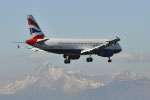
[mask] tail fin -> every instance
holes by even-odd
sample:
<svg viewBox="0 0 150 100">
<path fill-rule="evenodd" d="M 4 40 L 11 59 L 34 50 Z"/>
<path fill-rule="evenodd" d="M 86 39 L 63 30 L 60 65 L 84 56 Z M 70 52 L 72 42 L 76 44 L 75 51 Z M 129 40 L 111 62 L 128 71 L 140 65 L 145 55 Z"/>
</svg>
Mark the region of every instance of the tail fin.
<svg viewBox="0 0 150 100">
<path fill-rule="evenodd" d="M 32 38 L 37 39 L 42 39 L 46 36 L 44 34 L 37 23 L 32 15 L 27 15 L 28 22 L 30 31 L 30 36 L 31 34 Z"/>
</svg>

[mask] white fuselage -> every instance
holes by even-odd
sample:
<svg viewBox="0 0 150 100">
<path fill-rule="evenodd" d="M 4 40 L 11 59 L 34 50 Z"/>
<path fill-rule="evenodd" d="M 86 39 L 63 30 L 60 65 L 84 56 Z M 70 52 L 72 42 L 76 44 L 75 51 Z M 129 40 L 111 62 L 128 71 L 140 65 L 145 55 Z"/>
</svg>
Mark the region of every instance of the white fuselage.
<svg viewBox="0 0 150 100">
<path fill-rule="evenodd" d="M 54 38 L 50 38 L 49 40 L 45 41 L 46 42 L 41 44 L 39 43 L 34 44 L 36 45 L 32 45 L 40 49 L 51 52 L 61 54 L 80 54 L 81 51 L 87 49 L 93 48 L 102 44 L 107 41 L 110 41 L 107 39 L 70 39 Z M 115 44 L 114 44 L 106 48 L 106 49 L 117 50 L 121 50 L 121 48 L 119 44 L 117 43 Z"/>
</svg>

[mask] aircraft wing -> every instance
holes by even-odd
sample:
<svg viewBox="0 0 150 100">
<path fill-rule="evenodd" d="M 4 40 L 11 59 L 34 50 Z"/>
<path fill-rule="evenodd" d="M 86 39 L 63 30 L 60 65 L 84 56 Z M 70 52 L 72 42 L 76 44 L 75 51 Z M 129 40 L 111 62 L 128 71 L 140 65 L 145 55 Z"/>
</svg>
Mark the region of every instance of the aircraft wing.
<svg viewBox="0 0 150 100">
<path fill-rule="evenodd" d="M 83 50 L 82 52 L 81 50 L 81 54 L 90 53 L 91 53 L 104 49 L 109 46 L 113 44 L 118 42 L 119 40 L 120 42 L 120 38 L 117 37 L 116 39 L 109 41 L 106 42 L 93 48 Z"/>
</svg>

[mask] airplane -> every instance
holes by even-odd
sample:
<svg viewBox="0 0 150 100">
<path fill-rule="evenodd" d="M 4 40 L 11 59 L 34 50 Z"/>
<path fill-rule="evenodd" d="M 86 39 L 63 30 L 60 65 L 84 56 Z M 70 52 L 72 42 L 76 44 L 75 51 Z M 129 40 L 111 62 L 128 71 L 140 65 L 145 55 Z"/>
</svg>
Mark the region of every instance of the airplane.
<svg viewBox="0 0 150 100">
<path fill-rule="evenodd" d="M 50 53 L 61 54 L 62 54 L 65 60 L 64 61 L 65 64 L 69 64 L 71 61 L 72 60 L 76 60 L 80 58 L 80 56 L 85 55 L 89 55 L 89 57 L 85 60 L 88 62 L 92 62 L 93 60 L 92 55 L 97 55 L 103 57 L 108 57 L 108 62 L 112 62 L 113 61 L 109 58 L 113 56 L 113 55 L 122 51 L 122 49 L 118 42 L 120 41 L 120 38 L 116 37 L 117 38 L 112 40 L 106 39 L 83 39 L 59 38 L 46 38 L 46 37 L 37 23 L 32 15 L 27 15 L 27 19 L 28 21 L 31 38 L 31 39 L 26 40 L 25 43 L 33 47 L 34 48 L 31 48 L 25 47 L 29 49 L 35 50 L 36 53 L 39 50 L 46 51 Z M 19 49 L 21 47 L 17 45 Z"/>
</svg>

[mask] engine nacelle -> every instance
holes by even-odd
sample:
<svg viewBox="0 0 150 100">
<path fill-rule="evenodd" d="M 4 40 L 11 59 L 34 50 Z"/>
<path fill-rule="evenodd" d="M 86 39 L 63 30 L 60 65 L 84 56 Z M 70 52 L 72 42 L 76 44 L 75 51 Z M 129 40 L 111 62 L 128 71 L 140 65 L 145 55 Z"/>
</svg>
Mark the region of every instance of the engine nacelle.
<svg viewBox="0 0 150 100">
<path fill-rule="evenodd" d="M 99 56 L 105 57 L 109 57 L 113 56 L 114 52 L 113 50 L 109 49 L 106 49 L 102 50 L 96 54 Z"/>
</svg>

